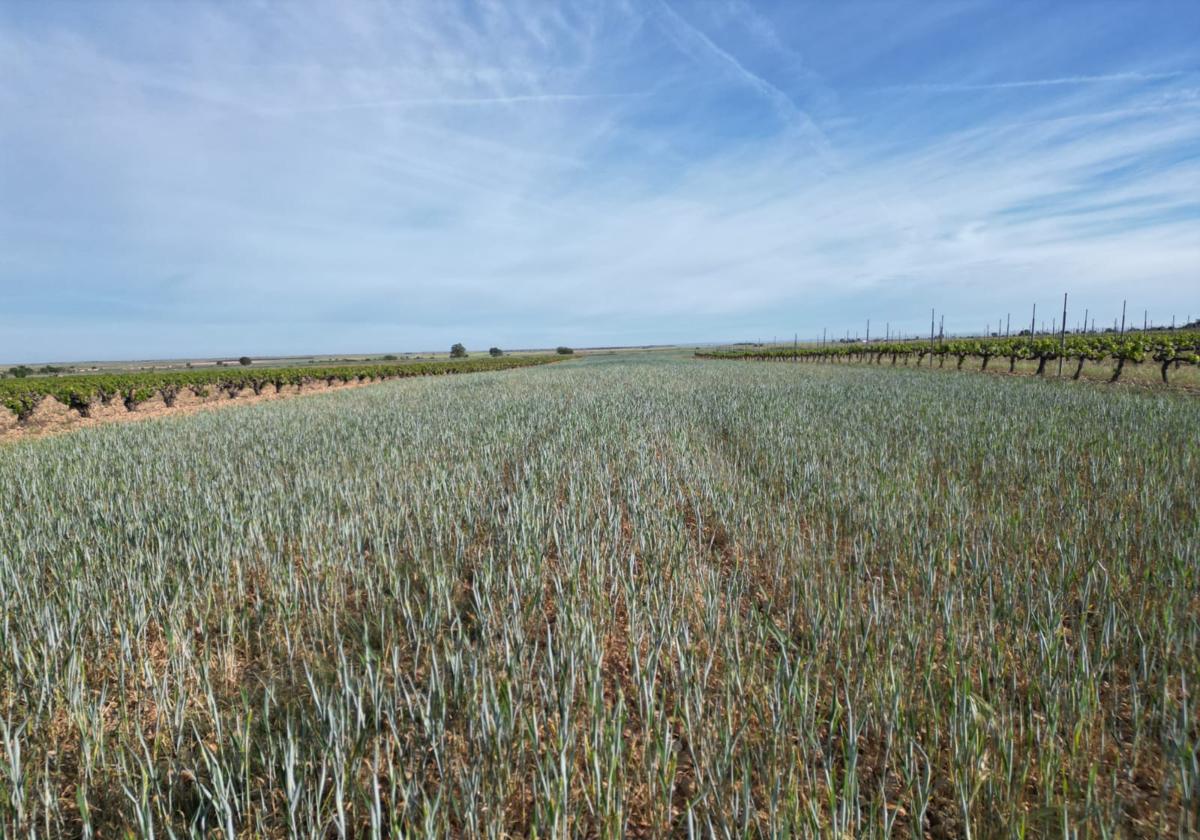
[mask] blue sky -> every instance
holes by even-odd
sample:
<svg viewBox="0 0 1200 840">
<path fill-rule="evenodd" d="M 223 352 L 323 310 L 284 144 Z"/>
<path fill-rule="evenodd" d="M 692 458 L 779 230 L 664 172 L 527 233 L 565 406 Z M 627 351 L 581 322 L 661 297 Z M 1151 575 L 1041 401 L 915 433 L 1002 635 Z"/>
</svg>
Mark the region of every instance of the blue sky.
<svg viewBox="0 0 1200 840">
<path fill-rule="evenodd" d="M 979 330 L 1009 313 L 1024 324 L 1034 301 L 1048 317 L 1071 292 L 1073 324 L 1087 306 L 1100 323 L 1110 322 L 1128 297 L 1131 321 L 1200 317 L 1200 2 L 1177 2 L 660 2 L 199 3 L 195 2 L 0 2 L 0 361 L 438 349 L 460 340 L 475 348 L 736 340 L 885 327 L 926 330 L 930 306 L 945 314 L 947 330 Z"/>
</svg>

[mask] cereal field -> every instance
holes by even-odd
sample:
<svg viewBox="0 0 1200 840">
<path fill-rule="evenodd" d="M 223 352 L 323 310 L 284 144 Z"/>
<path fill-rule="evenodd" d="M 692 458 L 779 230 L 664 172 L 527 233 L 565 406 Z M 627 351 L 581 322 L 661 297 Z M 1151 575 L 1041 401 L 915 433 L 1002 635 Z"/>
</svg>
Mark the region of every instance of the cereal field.
<svg viewBox="0 0 1200 840">
<path fill-rule="evenodd" d="M 526 370 L 392 381 L 352 390 L 0 445 L 0 833 L 10 836 L 597 836 L 1185 836 L 1200 829 L 1200 497 L 1200 402 L 1193 396 L 889 367 L 743 364 L 646 354 L 585 359 Z"/>
</svg>

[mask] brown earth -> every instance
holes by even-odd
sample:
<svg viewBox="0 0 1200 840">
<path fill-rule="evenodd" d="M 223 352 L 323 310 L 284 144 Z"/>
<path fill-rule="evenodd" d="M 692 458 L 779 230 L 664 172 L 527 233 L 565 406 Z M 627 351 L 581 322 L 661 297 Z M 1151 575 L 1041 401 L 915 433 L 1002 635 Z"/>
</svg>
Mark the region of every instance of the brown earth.
<svg viewBox="0 0 1200 840">
<path fill-rule="evenodd" d="M 62 428 L 71 426 L 75 421 L 81 419 L 79 414 L 53 398 L 43 398 L 34 408 L 30 414 L 21 425 L 26 429 L 43 433 L 52 433 Z"/>
<path fill-rule="evenodd" d="M 241 389 L 232 399 L 227 392 L 215 388 L 206 396 L 198 396 L 186 387 L 176 395 L 173 405 L 168 406 L 159 394 L 129 410 L 119 398 L 107 404 L 98 401 L 90 406 L 87 418 L 52 397 L 44 397 L 24 421 L 19 421 L 13 413 L 0 406 L 0 443 L 17 440 L 43 437 L 114 422 L 133 422 L 165 416 L 178 416 L 229 406 L 238 406 L 366 385 L 380 380 L 369 380 L 365 382 L 336 383 L 329 385 L 324 381 L 287 386 L 277 393 L 274 385 L 268 385 L 258 396 L 249 388 Z"/>
<path fill-rule="evenodd" d="M 97 422 L 111 422 L 125 419 L 129 412 L 121 399 L 113 399 L 107 403 L 99 402 L 93 403 L 88 410 L 88 418 Z"/>
<path fill-rule="evenodd" d="M 0 409 L 0 440 L 3 440 L 6 436 L 15 432 L 18 428 L 18 422 L 16 417 L 10 412 L 5 409 Z"/>
</svg>

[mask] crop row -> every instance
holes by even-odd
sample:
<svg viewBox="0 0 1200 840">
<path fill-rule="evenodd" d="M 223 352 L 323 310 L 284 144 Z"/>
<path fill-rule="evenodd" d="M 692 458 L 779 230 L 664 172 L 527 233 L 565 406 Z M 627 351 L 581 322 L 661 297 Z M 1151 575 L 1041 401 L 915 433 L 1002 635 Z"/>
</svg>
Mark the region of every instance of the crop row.
<svg viewBox="0 0 1200 840">
<path fill-rule="evenodd" d="M 1200 424 L 1200 400 L 1099 388 L 1036 388 L 1005 377 L 933 375 L 873 366 L 726 364 L 641 352 L 476 377 L 426 377 L 164 422 L 117 425 L 0 447 L 0 837 L 543 837 L 853 837 L 857 838 L 1196 837 L 1200 831 L 1200 608 L 1200 447 L 1182 445 Z"/>
<path fill-rule="evenodd" d="M 248 388 L 258 395 L 270 387 L 278 391 L 285 387 L 322 382 L 334 384 L 430 375 L 489 371 L 526 367 L 555 361 L 562 357 L 539 355 L 471 358 L 454 360 L 308 367 L 245 368 L 136 373 L 116 375 L 82 375 L 0 381 L 0 404 L 24 421 L 44 398 L 51 397 L 86 417 L 93 406 L 121 401 L 128 409 L 159 395 L 167 406 L 173 405 L 177 396 L 187 388 L 200 397 L 223 391 L 232 396 Z"/>
<path fill-rule="evenodd" d="M 1182 332 L 1155 336 L 1136 334 L 1122 336 L 1074 335 L 1065 339 L 1045 337 L 983 338 L 923 341 L 904 341 L 789 347 L 784 346 L 726 349 L 697 353 L 700 358 L 734 358 L 758 360 L 802 360 L 872 362 L 881 365 L 886 357 L 894 364 L 902 358 L 906 364 L 913 358 L 918 366 L 928 357 L 930 366 L 936 357 L 943 367 L 947 357 L 955 359 L 957 368 L 961 369 L 968 358 L 981 359 L 981 369 L 986 370 L 992 358 L 1007 359 L 1011 373 L 1019 360 L 1034 360 L 1038 362 L 1037 375 L 1043 375 L 1048 363 L 1062 359 L 1076 362 L 1073 379 L 1079 379 L 1085 363 L 1111 360 L 1114 364 L 1111 382 L 1119 379 L 1126 364 L 1138 364 L 1151 360 L 1159 364 L 1162 381 L 1168 384 L 1170 367 L 1186 364 L 1200 364 L 1200 332 Z"/>
</svg>

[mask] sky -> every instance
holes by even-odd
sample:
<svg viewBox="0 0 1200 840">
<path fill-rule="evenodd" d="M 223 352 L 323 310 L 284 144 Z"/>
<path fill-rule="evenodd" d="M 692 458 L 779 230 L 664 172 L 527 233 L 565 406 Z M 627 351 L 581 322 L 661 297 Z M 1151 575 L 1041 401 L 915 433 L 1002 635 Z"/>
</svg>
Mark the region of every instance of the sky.
<svg viewBox="0 0 1200 840">
<path fill-rule="evenodd" d="M 1013 325 L 1061 317 L 1062 293 L 1070 293 L 1068 323 L 1111 324 L 1128 298 L 1130 323 L 1200 317 L 1200 2 L 1185 0 L 910 2 L 551 2 L 547 0 L 412 2 L 11 2 L 0 2 L 0 362 L 429 350 L 463 341 L 471 348 L 764 340 L 887 331 L 927 332 L 932 308 L 950 333 L 992 329 L 1011 313 Z"/>
</svg>

